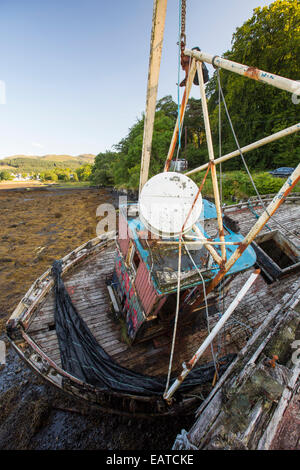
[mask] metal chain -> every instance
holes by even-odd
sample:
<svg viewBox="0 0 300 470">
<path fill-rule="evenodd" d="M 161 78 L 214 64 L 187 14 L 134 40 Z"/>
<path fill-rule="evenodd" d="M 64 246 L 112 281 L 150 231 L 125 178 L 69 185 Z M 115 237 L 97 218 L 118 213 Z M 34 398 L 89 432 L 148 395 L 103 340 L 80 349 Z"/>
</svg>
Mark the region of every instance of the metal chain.
<svg viewBox="0 0 300 470">
<path fill-rule="evenodd" d="M 181 44 L 185 46 L 186 44 L 186 0 L 181 0 L 181 34 L 180 36 L 181 40 Z"/>
</svg>

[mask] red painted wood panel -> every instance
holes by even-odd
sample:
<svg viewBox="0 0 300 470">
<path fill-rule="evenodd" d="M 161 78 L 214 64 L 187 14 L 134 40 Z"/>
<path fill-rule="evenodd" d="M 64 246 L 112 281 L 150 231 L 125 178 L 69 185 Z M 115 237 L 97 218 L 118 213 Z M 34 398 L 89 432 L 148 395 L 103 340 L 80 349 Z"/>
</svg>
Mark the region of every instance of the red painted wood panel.
<svg viewBox="0 0 300 470">
<path fill-rule="evenodd" d="M 144 310 L 146 315 L 147 315 L 151 312 L 152 308 L 158 297 L 158 295 L 152 283 L 149 279 L 149 272 L 145 264 L 141 261 L 137 271 L 135 282 L 135 287 L 138 294 Z"/>
<path fill-rule="evenodd" d="M 118 239 L 118 243 L 120 247 L 121 253 L 125 259 L 128 251 L 130 239 L 128 238 L 126 239 Z"/>
</svg>

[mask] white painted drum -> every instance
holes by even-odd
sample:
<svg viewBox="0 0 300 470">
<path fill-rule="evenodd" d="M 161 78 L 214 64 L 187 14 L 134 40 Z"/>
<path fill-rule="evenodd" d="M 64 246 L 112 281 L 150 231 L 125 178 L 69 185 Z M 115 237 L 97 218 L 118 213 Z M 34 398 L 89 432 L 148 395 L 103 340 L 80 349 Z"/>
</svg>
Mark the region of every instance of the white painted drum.
<svg viewBox="0 0 300 470">
<path fill-rule="evenodd" d="M 178 237 L 180 233 L 195 199 L 198 189 L 197 185 L 188 177 L 183 174 L 175 172 L 166 172 L 155 175 L 144 186 L 141 192 L 139 200 L 139 215 L 141 220 L 149 231 L 161 237 L 168 238 Z M 186 224 L 183 233 L 190 231 L 194 223 L 199 219 L 202 208 L 202 197 L 200 193 Z"/>
</svg>

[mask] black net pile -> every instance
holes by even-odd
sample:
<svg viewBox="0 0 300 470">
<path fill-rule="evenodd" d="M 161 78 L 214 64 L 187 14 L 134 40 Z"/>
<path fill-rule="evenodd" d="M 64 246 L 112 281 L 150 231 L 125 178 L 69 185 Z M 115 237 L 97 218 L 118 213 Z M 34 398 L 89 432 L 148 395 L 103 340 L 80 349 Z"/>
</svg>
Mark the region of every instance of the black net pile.
<svg viewBox="0 0 300 470">
<path fill-rule="evenodd" d="M 52 271 L 55 282 L 55 317 L 56 331 L 59 343 L 62 367 L 66 371 L 75 377 L 102 390 L 128 393 L 145 396 L 162 395 L 165 389 L 166 379 L 147 376 L 125 368 L 116 363 L 104 350 L 96 340 L 86 324 L 80 316 L 72 302 L 61 277 L 62 267 L 61 261 L 54 261 Z M 215 372 L 213 362 L 194 368 L 187 377 L 180 387 L 180 391 L 184 391 L 213 380 Z M 236 355 L 228 355 L 220 361 L 220 375 L 225 370 Z"/>
</svg>

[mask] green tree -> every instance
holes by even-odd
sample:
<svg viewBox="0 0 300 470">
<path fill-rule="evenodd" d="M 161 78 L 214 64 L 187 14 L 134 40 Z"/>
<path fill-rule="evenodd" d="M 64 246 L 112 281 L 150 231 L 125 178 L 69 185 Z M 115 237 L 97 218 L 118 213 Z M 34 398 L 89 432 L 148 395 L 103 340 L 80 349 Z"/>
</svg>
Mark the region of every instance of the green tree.
<svg viewBox="0 0 300 470">
<path fill-rule="evenodd" d="M 91 177 L 92 169 L 92 165 L 88 164 L 86 164 L 76 169 L 76 171 L 79 181 L 90 181 Z"/>
<path fill-rule="evenodd" d="M 233 35 L 231 50 L 224 54 L 225 58 L 241 63 L 256 67 L 262 70 L 296 80 L 300 80 L 300 3 L 296 0 L 277 0 L 268 6 L 255 9 L 252 17 L 243 24 Z M 295 105 L 292 101 L 290 93 L 280 90 L 268 85 L 225 71 L 221 70 L 220 74 L 222 86 L 230 115 L 241 146 L 246 145 L 278 131 L 295 123 L 299 120 L 299 105 Z M 251 167 L 258 169 L 271 168 L 279 165 L 294 166 L 299 160 L 299 136 L 295 134 L 251 152 L 246 156 Z M 216 144 L 218 139 L 218 90 L 216 73 L 208 86 L 209 106 L 212 113 L 212 130 Z M 222 119 L 223 153 L 231 152 L 236 146 L 223 107 L 222 112 Z M 228 161 L 226 168 L 241 168 L 241 162 L 238 158 Z"/>
<path fill-rule="evenodd" d="M 40 177 L 41 181 L 57 181 L 58 179 L 58 175 L 53 171 L 47 171 L 45 172 L 40 174 Z"/>
<path fill-rule="evenodd" d="M 72 181 L 77 182 L 79 181 L 77 173 L 74 171 L 72 174 L 71 179 Z"/>
<path fill-rule="evenodd" d="M 115 159 L 116 159 L 117 153 L 108 151 L 104 153 L 99 153 L 95 158 L 94 166 L 92 167 L 91 178 L 94 184 L 102 186 L 111 186 L 114 184 L 113 167 Z"/>
<path fill-rule="evenodd" d="M 178 111 L 178 106 L 173 100 L 171 95 L 167 95 L 159 100 L 158 101 L 156 107 L 156 111 L 162 111 L 165 115 L 169 117 L 175 121 L 177 119 Z"/>
<path fill-rule="evenodd" d="M 112 167 L 114 184 L 119 187 L 133 188 L 137 189 L 139 182 L 140 164 L 141 160 L 144 125 L 144 115 L 137 121 L 135 125 L 130 128 L 127 137 L 123 139 L 116 145 L 117 155 Z M 175 120 L 165 114 L 162 110 L 156 111 L 154 126 L 152 144 L 150 168 L 149 175 L 151 176 L 163 170 L 164 163 L 166 159 L 169 146 L 172 135 Z"/>
</svg>

